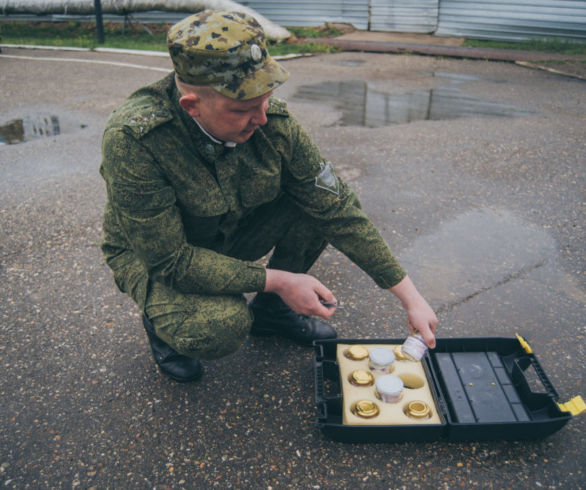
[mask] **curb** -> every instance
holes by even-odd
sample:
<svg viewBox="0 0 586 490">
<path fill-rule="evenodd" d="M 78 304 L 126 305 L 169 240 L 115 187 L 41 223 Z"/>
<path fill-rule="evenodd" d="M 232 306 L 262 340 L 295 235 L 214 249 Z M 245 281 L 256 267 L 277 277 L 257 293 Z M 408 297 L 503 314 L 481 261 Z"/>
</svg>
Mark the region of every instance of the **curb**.
<svg viewBox="0 0 586 490">
<path fill-rule="evenodd" d="M 511 62 L 523 67 L 544 71 L 558 75 L 582 80 L 586 80 L 585 76 L 566 72 L 539 64 L 538 61 L 549 60 L 585 60 L 586 57 L 578 55 L 563 55 L 555 53 L 545 53 L 509 50 L 489 49 L 428 45 L 412 43 L 403 43 L 364 41 L 353 41 L 323 38 L 306 38 L 301 41 L 334 46 L 344 51 L 354 51 L 380 53 L 411 54 L 452 57 L 467 59 L 479 59 L 489 61 L 502 61 Z M 136 50 L 116 48 L 88 48 L 34 45 L 0 44 L 0 48 L 11 48 L 20 49 L 106 53 L 161 57 L 167 57 L 169 53 L 162 51 Z M 292 54 L 272 56 L 275 60 L 284 61 L 301 57 L 315 56 L 311 53 L 292 53 Z"/>
<path fill-rule="evenodd" d="M 168 52 L 162 51 L 137 50 L 117 48 L 93 48 L 95 49 L 76 47 L 55 46 L 37 45 L 28 45 L 6 44 L 0 43 L 0 48 L 9 48 L 35 50 L 63 51 L 84 52 L 112 53 L 117 54 L 121 54 L 138 55 L 160 57 L 169 57 Z M 292 53 L 285 55 L 272 56 L 273 59 L 282 61 L 302 57 L 315 56 L 311 53 Z"/>
<path fill-rule="evenodd" d="M 80 51 L 84 52 L 87 51 L 91 51 L 89 48 L 71 47 L 52 46 L 36 45 L 30 45 L 8 44 L 0 44 L 0 48 L 30 49 L 50 50 L 55 51 Z"/>
<path fill-rule="evenodd" d="M 534 63 L 523 61 L 515 61 L 515 64 L 528 68 L 533 69 L 545 71 L 558 75 L 575 78 L 586 81 L 586 76 L 575 74 L 568 73 L 560 70 L 545 66 Z"/>
<path fill-rule="evenodd" d="M 62 46 L 32 45 L 4 44 L 0 44 L 0 48 L 10 48 L 21 49 L 38 50 L 61 51 L 88 52 L 95 52 L 114 53 L 153 56 L 168 56 L 168 52 L 159 51 L 137 50 L 110 48 L 96 48 L 92 49 L 88 48 Z"/>
</svg>

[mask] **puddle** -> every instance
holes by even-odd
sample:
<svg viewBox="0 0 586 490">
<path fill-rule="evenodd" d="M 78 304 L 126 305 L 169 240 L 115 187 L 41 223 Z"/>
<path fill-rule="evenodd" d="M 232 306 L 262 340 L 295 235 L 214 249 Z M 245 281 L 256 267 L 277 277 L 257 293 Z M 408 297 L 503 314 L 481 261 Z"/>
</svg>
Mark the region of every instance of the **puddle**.
<svg viewBox="0 0 586 490">
<path fill-rule="evenodd" d="M 366 81 L 343 81 L 341 82 L 326 82 L 318 84 L 301 86 L 293 97 L 299 101 L 312 102 L 334 102 L 337 110 L 341 111 L 342 115 L 336 125 L 351 126 L 379 127 L 425 120 L 450 120 L 469 117 L 496 117 L 509 118 L 527 115 L 533 113 L 515 106 L 504 104 L 489 100 L 468 96 L 455 86 L 448 86 L 399 94 L 391 94 L 372 89 Z M 461 81 L 474 79 L 463 78 Z"/>
<path fill-rule="evenodd" d="M 24 118 L 13 119 L 0 126 L 0 145 L 10 145 L 17 144 L 43 138 L 52 137 L 62 134 L 63 130 L 62 124 L 59 117 L 55 115 L 38 115 Z M 79 124 L 78 128 L 82 129 L 88 126 L 84 124 Z"/>
<path fill-rule="evenodd" d="M 554 239 L 543 229 L 521 219 L 506 211 L 497 212 L 487 209 L 469 211 L 440 226 L 436 233 L 418 238 L 410 249 L 401 254 L 399 259 L 416 278 L 415 283 L 425 284 L 425 297 L 434 304 L 450 304 L 524 276 L 534 270 L 541 268 L 556 254 L 556 245 Z"/>
<path fill-rule="evenodd" d="M 448 80 L 455 83 L 463 82 L 476 81 L 486 81 L 494 83 L 506 83 L 506 80 L 500 79 L 495 79 L 481 76 L 477 75 L 467 74 L 448 72 L 434 72 L 433 76 L 437 78 L 447 79 Z"/>
<path fill-rule="evenodd" d="M 341 66 L 352 67 L 359 66 L 365 63 L 365 61 L 363 60 L 341 60 L 338 64 Z"/>
</svg>

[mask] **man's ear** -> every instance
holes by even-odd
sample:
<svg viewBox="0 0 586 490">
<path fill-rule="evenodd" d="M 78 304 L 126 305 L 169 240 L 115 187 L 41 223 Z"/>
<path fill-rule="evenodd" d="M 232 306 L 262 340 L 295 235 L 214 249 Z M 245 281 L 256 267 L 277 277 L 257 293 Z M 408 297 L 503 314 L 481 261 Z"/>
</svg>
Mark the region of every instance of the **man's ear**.
<svg viewBox="0 0 586 490">
<path fill-rule="evenodd" d="M 180 106 L 192 117 L 198 117 L 200 114 L 200 108 L 201 98 L 197 95 L 193 93 L 189 93 L 182 96 L 179 100 Z"/>
</svg>

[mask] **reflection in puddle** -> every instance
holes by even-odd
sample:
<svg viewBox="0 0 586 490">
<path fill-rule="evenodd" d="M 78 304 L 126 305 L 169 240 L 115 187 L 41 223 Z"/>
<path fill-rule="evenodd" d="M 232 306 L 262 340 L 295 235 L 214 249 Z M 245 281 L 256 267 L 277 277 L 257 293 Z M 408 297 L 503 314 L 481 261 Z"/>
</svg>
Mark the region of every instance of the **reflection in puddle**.
<svg viewBox="0 0 586 490">
<path fill-rule="evenodd" d="M 32 117 L 21 119 L 14 119 L 0 126 L 0 144 L 17 144 L 39 138 L 55 136 L 60 135 L 60 125 L 58 117 L 53 115 Z"/>
<path fill-rule="evenodd" d="M 336 101 L 336 108 L 343 112 L 339 124 L 343 126 L 355 126 L 378 127 L 395 124 L 402 124 L 424 120 L 448 120 L 469 117 L 512 117 L 530 114 L 531 112 L 509 105 L 465 95 L 460 89 L 450 86 L 401 94 L 391 94 L 371 89 L 366 81 L 343 81 L 341 82 L 328 82 L 300 87 L 294 97 L 299 100 L 313 102 L 317 101 L 321 102 Z"/>
<path fill-rule="evenodd" d="M 363 60 L 341 60 L 339 63 L 339 65 L 343 66 L 352 67 L 359 66 L 366 62 Z"/>
<path fill-rule="evenodd" d="M 494 79 L 476 75 L 469 74 L 448 72 L 443 72 L 437 71 L 433 73 L 433 77 L 447 79 L 454 83 L 474 81 L 488 81 L 494 83 L 506 83 L 506 80 L 502 79 Z"/>
</svg>

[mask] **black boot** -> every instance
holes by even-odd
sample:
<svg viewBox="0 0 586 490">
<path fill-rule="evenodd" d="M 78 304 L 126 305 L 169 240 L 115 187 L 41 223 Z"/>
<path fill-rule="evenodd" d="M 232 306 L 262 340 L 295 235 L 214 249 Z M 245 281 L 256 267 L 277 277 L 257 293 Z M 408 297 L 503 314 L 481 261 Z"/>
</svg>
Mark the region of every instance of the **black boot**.
<svg viewBox="0 0 586 490">
<path fill-rule="evenodd" d="M 172 348 L 157 336 L 154 327 L 147 317 L 144 314 L 142 317 L 143 325 L 146 331 L 151 347 L 154 359 L 162 373 L 174 380 L 178 382 L 188 382 L 197 380 L 202 375 L 203 369 L 200 361 L 180 354 Z"/>
<path fill-rule="evenodd" d="M 260 336 L 278 335 L 288 338 L 302 345 L 312 345 L 313 340 L 332 339 L 337 337 L 336 331 L 327 323 L 319 319 L 296 313 L 285 304 L 278 295 L 271 293 L 259 293 L 250 304 L 254 319 L 250 334 Z"/>
</svg>

